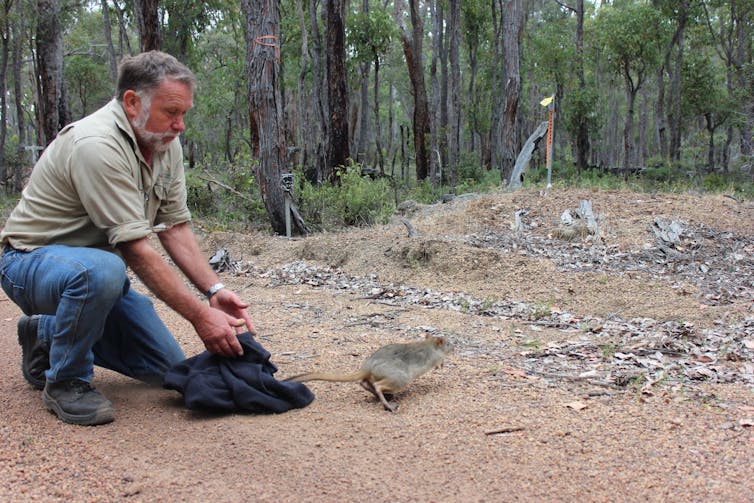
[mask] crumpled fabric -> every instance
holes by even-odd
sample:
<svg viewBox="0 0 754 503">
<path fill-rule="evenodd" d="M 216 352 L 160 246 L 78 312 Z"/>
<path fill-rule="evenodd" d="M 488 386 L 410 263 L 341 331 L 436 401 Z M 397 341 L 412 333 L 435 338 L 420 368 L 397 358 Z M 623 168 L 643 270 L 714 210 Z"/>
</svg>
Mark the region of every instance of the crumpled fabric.
<svg viewBox="0 0 754 503">
<path fill-rule="evenodd" d="M 237 336 L 244 351 L 243 356 L 232 358 L 219 356 L 207 351 L 189 358 L 173 366 L 164 376 L 163 387 L 169 389 L 176 390 L 183 394 L 184 404 L 188 409 L 211 409 L 232 412 L 281 413 L 294 408 L 302 408 L 314 401 L 314 395 L 305 384 L 289 381 L 278 381 L 273 375 L 278 369 L 270 360 L 270 353 L 261 346 L 248 331 Z"/>
</svg>

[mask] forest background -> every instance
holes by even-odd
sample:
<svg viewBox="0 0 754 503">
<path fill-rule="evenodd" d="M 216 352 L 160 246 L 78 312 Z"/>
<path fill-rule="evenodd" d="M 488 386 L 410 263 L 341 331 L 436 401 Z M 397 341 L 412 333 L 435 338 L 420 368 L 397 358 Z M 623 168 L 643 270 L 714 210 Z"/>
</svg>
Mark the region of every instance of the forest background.
<svg viewBox="0 0 754 503">
<path fill-rule="evenodd" d="M 117 63 L 123 56 L 154 48 L 172 53 L 196 72 L 199 85 L 183 139 L 191 208 L 196 215 L 223 227 L 238 225 L 286 230 L 287 203 L 293 203 L 293 233 L 384 221 L 404 199 L 432 202 L 444 196 L 506 185 L 525 141 L 554 109 L 553 180 L 555 184 L 623 185 L 644 190 L 727 190 L 741 197 L 753 197 L 754 66 L 752 62 L 754 0 L 620 0 L 596 2 L 581 0 L 244 0 L 240 2 L 176 0 L 27 1 L 5 0 L 0 3 L 0 181 L 5 187 L 4 205 L 11 208 L 41 151 L 64 125 L 96 110 L 114 96 Z M 544 148 L 538 148 L 525 175 L 526 183 L 542 183 L 545 176 Z M 552 95 L 553 107 L 540 105 Z"/>
</svg>

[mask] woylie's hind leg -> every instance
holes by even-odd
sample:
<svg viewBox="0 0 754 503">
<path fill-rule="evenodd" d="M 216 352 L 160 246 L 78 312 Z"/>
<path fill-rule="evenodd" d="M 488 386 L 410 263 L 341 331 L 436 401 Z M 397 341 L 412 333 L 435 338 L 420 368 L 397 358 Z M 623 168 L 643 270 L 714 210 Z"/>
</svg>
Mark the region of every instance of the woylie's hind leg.
<svg viewBox="0 0 754 503">
<path fill-rule="evenodd" d="M 386 399 L 383 393 L 383 390 L 379 383 L 374 383 L 374 392 L 382 403 L 386 410 L 393 412 L 397 411 L 398 405 L 391 405 Z"/>
<path fill-rule="evenodd" d="M 366 390 L 374 395 L 379 398 L 379 396 L 376 391 L 372 383 L 368 380 L 364 379 L 365 380 L 360 381 L 360 385 Z"/>
</svg>

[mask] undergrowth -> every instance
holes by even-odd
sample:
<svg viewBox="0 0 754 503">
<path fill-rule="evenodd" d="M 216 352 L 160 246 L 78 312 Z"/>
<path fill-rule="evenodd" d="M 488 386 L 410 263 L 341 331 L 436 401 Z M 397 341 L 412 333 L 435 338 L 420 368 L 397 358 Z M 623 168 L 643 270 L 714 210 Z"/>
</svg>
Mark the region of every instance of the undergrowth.
<svg viewBox="0 0 754 503">
<path fill-rule="evenodd" d="M 398 205 L 409 199 L 422 204 L 433 204 L 464 193 L 487 193 L 505 189 L 498 170 L 488 170 L 465 161 L 457 173 L 455 188 L 443 183 L 387 176 L 373 178 L 363 174 L 360 164 L 353 163 L 340 169 L 340 183 L 315 185 L 306 180 L 301 170 L 296 170 L 294 192 L 295 203 L 304 221 L 312 231 L 333 230 L 350 226 L 367 226 L 387 223 Z M 269 230 L 269 221 L 254 174 L 254 162 L 249 161 L 231 165 L 213 166 L 212 170 L 202 166 L 186 170 L 188 205 L 194 216 L 206 229 L 242 231 L 249 229 Z M 606 190 L 628 190 L 642 192 L 687 193 L 724 193 L 740 200 L 754 200 L 754 180 L 749 173 L 692 175 L 693 170 L 654 164 L 637 173 L 625 176 L 619 171 L 592 169 L 577 172 L 573 166 L 562 166 L 555 162 L 552 178 L 553 189 L 579 187 Z M 544 166 L 532 166 L 525 173 L 523 187 L 544 189 L 547 177 Z M 0 226 L 4 222 L 21 195 L 0 193 Z"/>
</svg>

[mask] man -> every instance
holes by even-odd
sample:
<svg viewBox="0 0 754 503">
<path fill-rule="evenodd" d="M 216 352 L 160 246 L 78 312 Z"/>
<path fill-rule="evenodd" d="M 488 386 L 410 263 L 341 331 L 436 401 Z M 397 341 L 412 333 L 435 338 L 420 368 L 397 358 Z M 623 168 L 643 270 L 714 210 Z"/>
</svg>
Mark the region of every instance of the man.
<svg viewBox="0 0 754 503">
<path fill-rule="evenodd" d="M 34 388 L 43 389 L 43 403 L 64 422 L 85 425 L 103 424 L 114 420 L 113 404 L 90 385 L 95 364 L 146 382 L 159 383 L 168 369 L 185 358 L 183 351 L 156 313 L 150 299 L 130 288 L 127 265 L 160 300 L 191 322 L 208 351 L 231 358 L 244 352 L 235 335 L 242 330 L 254 331 L 247 304 L 222 284 L 202 254 L 190 225 L 179 133 L 185 130 L 184 115 L 193 106 L 194 74 L 172 56 L 156 50 L 125 58 L 120 65 L 116 97 L 98 111 L 65 127 L 42 154 L 19 201 L 0 235 L 3 246 L 0 277 L 4 291 L 25 314 L 18 323 L 18 337 L 22 350 L 22 373 Z M 153 247 L 148 237 L 156 231 L 162 246 L 178 268 L 209 301 L 205 303 Z"/>
</svg>

